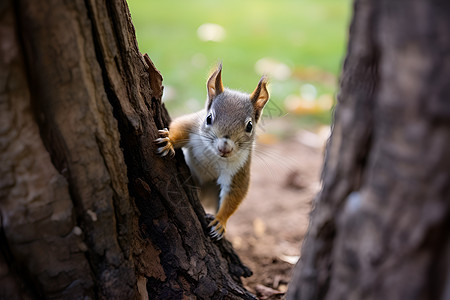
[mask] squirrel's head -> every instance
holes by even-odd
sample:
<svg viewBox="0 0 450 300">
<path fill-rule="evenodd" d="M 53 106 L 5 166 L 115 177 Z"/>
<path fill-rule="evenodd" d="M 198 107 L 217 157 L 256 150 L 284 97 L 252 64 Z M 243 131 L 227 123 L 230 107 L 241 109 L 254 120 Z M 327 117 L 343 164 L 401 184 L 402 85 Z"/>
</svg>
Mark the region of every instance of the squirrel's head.
<svg viewBox="0 0 450 300">
<path fill-rule="evenodd" d="M 254 139 L 256 126 L 261 116 L 263 108 L 269 99 L 269 94 L 267 88 L 267 77 L 262 77 L 252 94 L 247 94 L 224 88 L 221 77 L 222 69 L 221 63 L 218 68 L 210 77 L 207 82 L 207 89 L 208 97 L 206 103 L 206 116 L 202 124 L 202 130 L 211 146 L 218 155 L 222 157 L 232 157 L 244 151 L 248 151 L 251 147 Z"/>
</svg>

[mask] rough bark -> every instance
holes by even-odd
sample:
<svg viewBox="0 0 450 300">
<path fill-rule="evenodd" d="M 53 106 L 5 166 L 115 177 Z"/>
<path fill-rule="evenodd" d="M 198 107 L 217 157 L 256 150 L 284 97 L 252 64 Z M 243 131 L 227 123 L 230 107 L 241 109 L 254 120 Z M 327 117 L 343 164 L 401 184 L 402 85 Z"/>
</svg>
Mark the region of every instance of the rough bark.
<svg viewBox="0 0 450 300">
<path fill-rule="evenodd" d="M 347 55 L 343 68 L 331 137 L 327 147 L 322 177 L 323 188 L 316 198 L 309 230 L 302 249 L 302 254 L 289 288 L 288 299 L 450 299 L 450 293 L 450 142 L 450 4 L 445 1 L 428 1 L 424 0 L 398 1 L 356 0 Z"/>
<path fill-rule="evenodd" d="M 175 299 L 184 297 L 246 299 L 254 298 L 242 287 L 240 276 L 251 276 L 251 271 L 242 264 L 226 240 L 214 244 L 205 233 L 207 222 L 181 153 L 174 159 L 161 159 L 155 153 L 153 141 L 157 136 L 157 130 L 167 126 L 170 118 L 161 102 L 162 78 L 148 56 L 142 56 L 138 49 L 126 1 L 76 0 L 58 1 L 8 0 L 0 3 L 0 152 L 0 202 L 1 220 L 0 243 L 0 298 L 14 299 L 29 298 L 81 299 L 85 297 L 107 299 L 132 299 L 140 296 L 155 299 Z"/>
</svg>

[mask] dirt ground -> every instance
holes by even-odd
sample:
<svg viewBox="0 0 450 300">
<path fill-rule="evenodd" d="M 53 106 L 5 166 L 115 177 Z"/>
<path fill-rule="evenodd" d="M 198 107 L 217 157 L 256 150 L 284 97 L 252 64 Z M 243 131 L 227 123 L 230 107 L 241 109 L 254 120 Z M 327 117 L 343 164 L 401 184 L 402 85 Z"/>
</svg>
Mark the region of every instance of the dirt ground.
<svg viewBox="0 0 450 300">
<path fill-rule="evenodd" d="M 301 130 L 282 140 L 266 133 L 261 134 L 253 156 L 250 191 L 248 195 L 235 214 L 230 218 L 227 228 L 227 237 L 232 243 L 243 262 L 252 269 L 254 275 L 244 280 L 245 286 L 262 299 L 275 299 L 282 298 L 287 289 L 293 267 L 300 256 L 301 244 L 305 236 L 309 221 L 309 215 L 312 201 L 320 188 L 319 181 L 323 158 L 324 145 L 330 128 L 321 128 L 314 132 Z"/>
</svg>

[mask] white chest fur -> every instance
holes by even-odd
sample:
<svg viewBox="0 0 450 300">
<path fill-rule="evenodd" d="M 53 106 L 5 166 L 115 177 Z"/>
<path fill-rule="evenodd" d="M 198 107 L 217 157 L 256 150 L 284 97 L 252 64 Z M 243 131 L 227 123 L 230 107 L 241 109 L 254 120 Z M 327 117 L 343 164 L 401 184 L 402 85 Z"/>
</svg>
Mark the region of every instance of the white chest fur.
<svg viewBox="0 0 450 300">
<path fill-rule="evenodd" d="M 250 153 L 249 149 L 241 150 L 230 157 L 226 158 L 220 157 L 207 139 L 201 135 L 197 134 L 191 134 L 189 142 L 183 150 L 186 161 L 196 182 L 200 185 L 214 181 L 221 186 L 220 199 L 229 191 L 233 176 L 241 169 L 247 160 Z"/>
</svg>

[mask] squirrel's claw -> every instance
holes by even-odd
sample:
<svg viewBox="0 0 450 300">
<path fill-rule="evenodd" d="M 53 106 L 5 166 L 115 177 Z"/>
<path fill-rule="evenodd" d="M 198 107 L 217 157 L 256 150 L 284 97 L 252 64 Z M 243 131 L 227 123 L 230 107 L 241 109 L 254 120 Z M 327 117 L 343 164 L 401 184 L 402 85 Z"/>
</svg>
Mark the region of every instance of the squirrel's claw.
<svg viewBox="0 0 450 300">
<path fill-rule="evenodd" d="M 158 130 L 158 132 L 161 136 L 166 137 L 170 136 L 169 135 L 169 130 L 166 128 L 165 128 L 161 130 Z"/>
<path fill-rule="evenodd" d="M 173 147 L 173 145 L 169 137 L 169 132 L 167 128 L 162 129 L 164 130 L 158 130 L 158 132 L 162 137 L 156 139 L 155 142 L 157 144 L 167 143 L 164 146 L 157 148 L 157 153 L 164 157 L 165 156 L 170 153 L 172 157 L 175 155 L 175 151 Z"/>
<path fill-rule="evenodd" d="M 167 142 L 168 143 L 164 146 L 157 149 L 157 153 L 164 157 L 165 156 L 170 153 L 170 154 L 172 158 L 175 154 L 175 150 L 174 150 L 172 145 Z"/>
<path fill-rule="evenodd" d="M 173 148 L 166 146 L 162 147 L 161 147 L 157 149 L 157 153 L 164 157 L 165 156 L 170 153 L 170 154 L 172 158 L 175 154 L 175 152 Z"/>
<path fill-rule="evenodd" d="M 162 137 L 164 138 L 159 138 L 154 141 L 159 144 L 159 143 L 168 142 L 171 140 L 167 137 Z"/>
<path fill-rule="evenodd" d="M 223 236 L 225 232 L 225 224 L 223 224 L 220 220 L 216 219 L 213 220 L 213 221 L 209 223 L 208 227 L 210 227 L 210 237 L 216 240 L 220 240 Z"/>
</svg>

